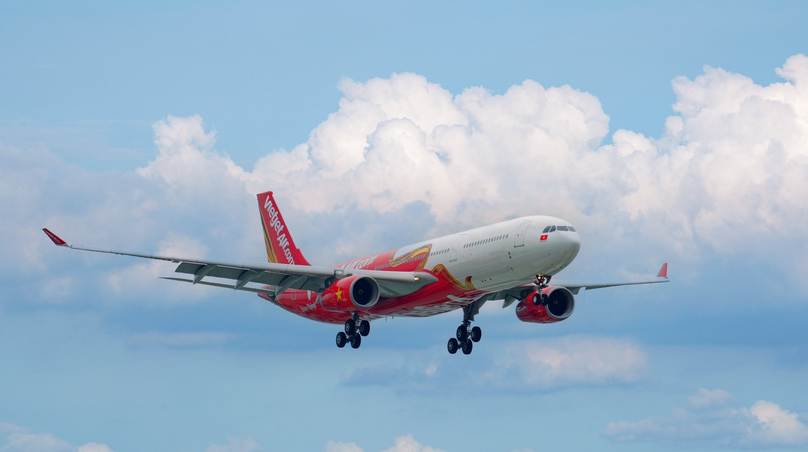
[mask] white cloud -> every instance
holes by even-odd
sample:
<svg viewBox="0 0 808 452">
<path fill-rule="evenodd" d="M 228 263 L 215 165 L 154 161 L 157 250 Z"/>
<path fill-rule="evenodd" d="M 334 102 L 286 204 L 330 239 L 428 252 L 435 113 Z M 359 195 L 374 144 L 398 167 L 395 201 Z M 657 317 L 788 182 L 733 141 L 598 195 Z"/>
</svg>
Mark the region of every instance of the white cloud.
<svg viewBox="0 0 808 452">
<path fill-rule="evenodd" d="M 228 444 L 223 446 L 215 445 L 210 445 L 204 452 L 260 452 L 264 450 L 253 438 L 246 438 L 228 437 Z"/>
<path fill-rule="evenodd" d="M 342 375 L 342 384 L 354 386 L 391 386 L 401 392 L 441 393 L 451 391 L 500 392 L 542 392 L 577 386 L 628 384 L 640 381 L 647 371 L 647 358 L 645 352 L 631 340 L 605 337 L 582 337 L 573 336 L 555 339 L 503 342 L 491 348 L 474 350 L 476 371 L 469 374 L 467 365 L 454 359 L 441 348 L 439 356 L 432 353 L 409 353 L 406 358 L 362 365 Z"/>
<path fill-rule="evenodd" d="M 551 388 L 583 384 L 626 383 L 637 381 L 647 371 L 647 359 L 645 353 L 634 343 L 625 339 L 585 337 L 567 337 L 561 339 L 519 342 L 506 347 L 504 357 L 496 361 L 490 371 L 495 380 L 516 373 L 527 384 Z"/>
<path fill-rule="evenodd" d="M 324 452 L 365 452 L 355 443 L 351 442 L 347 443 L 339 442 L 329 441 L 326 445 Z"/>
<path fill-rule="evenodd" d="M 0 422 L 0 432 L 8 434 L 5 445 L 0 444 L 0 450 L 10 452 L 113 452 L 106 444 L 102 444 L 91 442 L 77 447 L 49 433 L 31 433 L 28 428 L 4 422 Z"/>
<path fill-rule="evenodd" d="M 798 415 L 782 408 L 777 404 L 767 401 L 758 401 L 749 408 L 729 408 L 725 406 L 732 396 L 721 390 L 702 390 L 695 396 L 689 398 L 690 406 L 686 408 L 677 408 L 667 415 L 653 417 L 637 422 L 611 422 L 603 433 L 609 439 L 620 442 L 652 442 L 676 445 L 697 444 L 752 449 L 778 447 L 801 446 L 808 444 L 808 428 L 798 419 Z"/>
<path fill-rule="evenodd" d="M 383 452 L 446 452 L 444 450 L 423 445 L 414 439 L 411 434 L 405 436 L 399 437 L 394 440 L 395 445 L 390 448 L 384 450 Z M 326 445 L 325 452 L 363 452 L 363 449 L 353 442 L 348 443 L 329 441 Z"/>
<path fill-rule="evenodd" d="M 696 409 L 708 409 L 723 406 L 734 398 L 728 392 L 720 389 L 716 389 L 712 390 L 704 388 L 700 388 L 696 395 L 690 396 L 688 397 L 688 401 L 691 408 Z"/>
<path fill-rule="evenodd" d="M 441 449 L 438 449 L 423 445 L 416 441 L 411 434 L 406 436 L 396 438 L 394 446 L 382 452 L 446 452 Z"/>
<path fill-rule="evenodd" d="M 297 212 L 334 214 L 353 208 L 377 212 L 395 212 L 414 202 L 426 203 L 434 219 L 437 233 L 512 216 L 542 211 L 565 216 L 598 236 L 643 235 L 652 250 L 686 260 L 699 258 L 704 244 L 725 255 L 746 254 L 770 256 L 770 241 L 795 239 L 805 248 L 799 224 L 808 213 L 808 202 L 802 194 L 808 191 L 808 89 L 800 84 L 808 78 L 806 56 L 792 56 L 778 73 L 789 82 L 760 87 L 744 76 L 709 67 L 696 79 L 677 78 L 673 83 L 677 100 L 663 136 L 655 140 L 627 130 L 615 131 L 610 145 L 600 145 L 608 132 L 608 119 L 596 97 L 567 87 L 548 88 L 529 80 L 497 96 L 481 88 L 469 88 L 456 96 L 419 75 L 407 73 L 361 83 L 345 79 L 340 85 L 343 96 L 338 110 L 311 132 L 309 140 L 289 151 L 279 150 L 259 160 L 251 173 L 234 166 L 226 156 L 212 153 L 213 135 L 202 130 L 200 118 L 171 118 L 154 126 L 161 155 L 140 174 L 161 178 L 174 186 L 198 187 L 214 179 L 216 187 L 242 185 L 251 193 L 271 188 Z M 759 244 L 750 251 L 749 241 Z M 345 253 L 367 251 L 346 249 Z"/>
<path fill-rule="evenodd" d="M 177 267 L 177 263 L 157 260 L 148 260 L 138 259 L 136 264 L 118 271 L 110 272 L 107 277 L 107 282 L 112 291 L 119 294 L 125 292 L 139 292 L 144 287 L 155 286 L 159 285 L 162 296 L 153 298 L 137 299 L 140 304 L 152 304 L 156 306 L 166 306 L 166 299 L 170 300 L 168 304 L 172 304 L 184 302 L 192 302 L 209 295 L 212 291 L 190 290 L 182 282 L 161 282 L 157 279 L 162 276 L 171 275 Z M 196 239 L 169 232 L 167 236 L 158 246 L 156 254 L 162 256 L 177 257 L 195 260 L 204 259 L 208 249 Z"/>
<path fill-rule="evenodd" d="M 112 452 L 112 450 L 105 444 L 91 443 L 87 443 L 77 448 L 77 452 Z"/>
<path fill-rule="evenodd" d="M 212 346 L 216 346 L 225 344 L 231 339 L 230 335 L 224 333 L 208 332 L 178 333 L 169 333 L 150 332 L 146 333 L 134 334 L 129 337 L 127 342 L 133 345 L 142 346 L 187 347 Z"/>
<path fill-rule="evenodd" d="M 808 267 L 808 240 L 801 229 L 808 215 L 808 72 L 808 58 L 796 54 L 776 72 L 787 81 L 760 87 L 747 77 L 708 67 L 695 79 L 678 78 L 672 82 L 677 101 L 660 138 L 647 137 L 628 130 L 617 130 L 605 146 L 609 119 L 595 96 L 566 86 L 547 88 L 530 79 L 498 95 L 476 86 L 456 95 L 416 74 L 407 73 L 361 82 L 342 80 L 340 107 L 312 131 L 307 141 L 289 150 L 279 149 L 259 159 L 252 170 L 239 167 L 228 156 L 215 150 L 216 133 L 205 130 L 201 117 L 169 117 L 153 125 L 158 155 L 144 167 L 126 174 L 93 173 L 70 165 L 44 150 L 22 150 L 1 145 L 0 200 L 5 219 L 0 225 L 0 239 L 14 270 L 34 273 L 69 259 L 53 250 L 38 228 L 49 225 L 69 239 L 98 246 L 153 251 L 157 244 L 186 239 L 178 251 L 194 253 L 204 243 L 210 256 L 263 261 L 260 230 L 253 194 L 272 188 L 299 241 L 315 245 L 306 249 L 313 262 L 326 263 L 373 251 L 373 247 L 404 245 L 389 237 L 412 236 L 411 227 L 400 222 L 412 206 L 423 206 L 414 222 L 425 235 L 445 233 L 514 216 L 538 213 L 557 215 L 572 221 L 582 232 L 588 252 L 584 268 L 621 274 L 656 268 L 662 259 L 692 264 L 715 252 L 722 257 L 743 257 L 785 267 L 796 276 Z M 139 262 L 124 269 L 118 263 L 83 277 L 108 280 L 114 296 L 148 300 L 165 290 L 144 293 L 155 275 L 173 270 Z M 180 287 L 169 299 L 204 299 L 201 289 Z"/>
</svg>

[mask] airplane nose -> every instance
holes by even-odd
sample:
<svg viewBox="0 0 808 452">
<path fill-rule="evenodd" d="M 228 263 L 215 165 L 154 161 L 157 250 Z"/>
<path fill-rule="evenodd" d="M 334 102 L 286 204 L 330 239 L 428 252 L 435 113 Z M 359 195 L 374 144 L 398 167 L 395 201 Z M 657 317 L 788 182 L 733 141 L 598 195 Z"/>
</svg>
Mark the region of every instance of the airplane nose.
<svg viewBox="0 0 808 452">
<path fill-rule="evenodd" d="M 580 248 L 580 238 L 577 232 L 571 231 L 561 235 L 563 235 L 565 253 L 572 258 L 576 256 Z"/>
</svg>

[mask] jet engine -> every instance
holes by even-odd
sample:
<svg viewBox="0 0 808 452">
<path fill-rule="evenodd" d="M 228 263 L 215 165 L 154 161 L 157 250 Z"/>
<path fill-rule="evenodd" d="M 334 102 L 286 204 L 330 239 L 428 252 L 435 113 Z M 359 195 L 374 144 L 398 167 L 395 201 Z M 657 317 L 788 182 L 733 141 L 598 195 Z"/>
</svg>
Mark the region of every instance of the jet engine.
<svg viewBox="0 0 808 452">
<path fill-rule="evenodd" d="M 368 309 L 374 306 L 378 302 L 380 295 L 380 290 L 377 281 L 371 277 L 360 275 L 349 276 L 338 280 L 322 293 L 321 299 L 321 303 L 324 309 L 334 311 L 350 312 L 359 309 Z"/>
<path fill-rule="evenodd" d="M 534 301 L 540 292 L 534 291 L 519 302 L 516 308 L 516 314 L 519 319 L 524 322 L 541 323 L 554 323 L 567 319 L 572 313 L 574 309 L 574 296 L 567 288 L 559 286 L 551 286 L 543 289 L 542 294 L 547 302 L 545 306 L 541 304 L 535 305 Z"/>
</svg>

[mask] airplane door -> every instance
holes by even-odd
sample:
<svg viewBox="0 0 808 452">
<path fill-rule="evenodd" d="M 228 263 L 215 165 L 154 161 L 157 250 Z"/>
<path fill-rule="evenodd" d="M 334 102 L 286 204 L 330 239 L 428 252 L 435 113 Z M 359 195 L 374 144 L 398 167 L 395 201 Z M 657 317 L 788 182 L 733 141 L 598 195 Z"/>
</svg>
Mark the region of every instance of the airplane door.
<svg viewBox="0 0 808 452">
<path fill-rule="evenodd" d="M 520 247 L 524 246 L 524 243 L 526 232 L 530 224 L 530 221 L 526 221 L 521 224 L 518 228 L 515 239 L 514 247 Z"/>
<path fill-rule="evenodd" d="M 450 257 L 449 262 L 453 262 L 457 261 L 458 249 L 461 245 L 462 241 L 465 237 L 465 235 L 459 235 L 455 240 L 452 246 L 450 253 Z"/>
</svg>

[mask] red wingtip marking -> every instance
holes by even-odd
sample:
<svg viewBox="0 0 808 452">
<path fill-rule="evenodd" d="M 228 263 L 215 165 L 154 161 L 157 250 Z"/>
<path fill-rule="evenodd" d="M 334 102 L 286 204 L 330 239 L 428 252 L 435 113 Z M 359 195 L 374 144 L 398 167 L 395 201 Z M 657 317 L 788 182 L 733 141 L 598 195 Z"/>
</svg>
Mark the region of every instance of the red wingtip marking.
<svg viewBox="0 0 808 452">
<path fill-rule="evenodd" d="M 658 277 L 660 277 L 667 278 L 667 274 L 668 264 L 666 263 L 664 263 L 661 268 L 657 276 Z"/>
<path fill-rule="evenodd" d="M 67 244 L 66 242 L 50 231 L 46 228 L 43 228 L 43 230 L 46 234 L 54 243 L 55 244 L 59 246 L 66 246 Z"/>
</svg>

